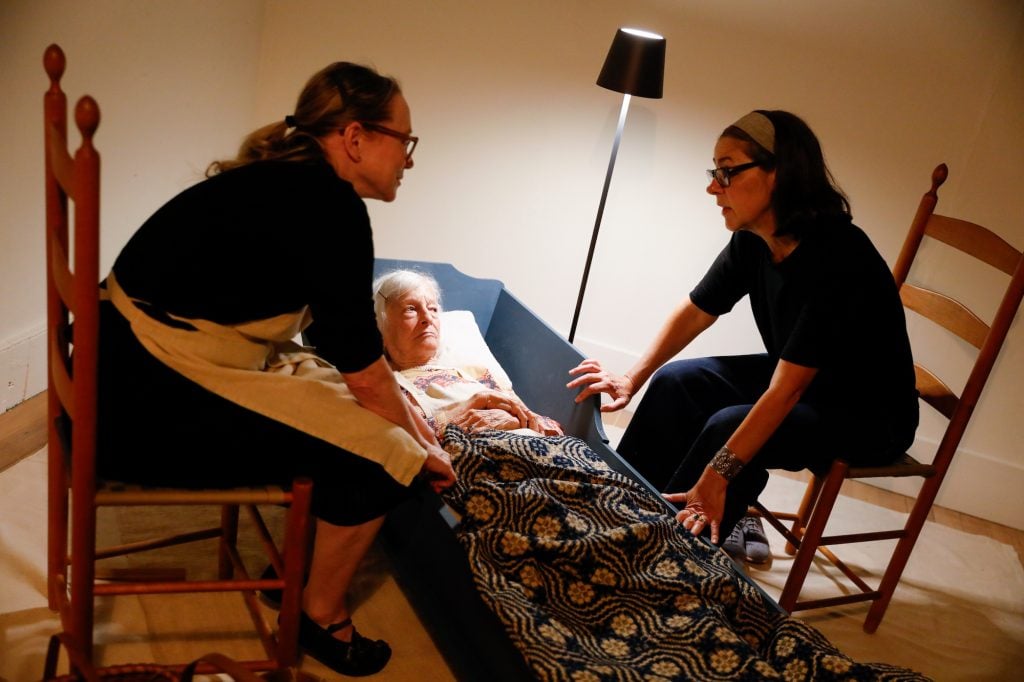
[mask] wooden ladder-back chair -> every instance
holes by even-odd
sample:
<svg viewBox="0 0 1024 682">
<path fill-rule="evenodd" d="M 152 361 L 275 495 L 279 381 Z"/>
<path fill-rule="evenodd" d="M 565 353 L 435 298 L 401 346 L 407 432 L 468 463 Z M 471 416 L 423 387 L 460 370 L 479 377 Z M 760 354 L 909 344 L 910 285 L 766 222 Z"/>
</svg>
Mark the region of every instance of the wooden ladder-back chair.
<svg viewBox="0 0 1024 682">
<path fill-rule="evenodd" d="M 972 414 L 1024 295 L 1024 255 L 989 229 L 963 220 L 934 214 L 938 189 L 949 173 L 944 163 L 933 171 L 931 188 L 922 198 L 893 272 L 905 308 L 931 321 L 979 350 L 959 396 L 930 370 L 915 362 L 916 384 L 922 401 L 949 420 L 930 463 L 920 463 L 907 453 L 894 465 L 868 468 L 854 467 L 837 459 L 824 477 L 812 476 L 797 513 L 770 512 L 758 502 L 753 509 L 788 539 L 787 552 L 796 555 L 779 602 L 789 612 L 871 600 L 864 627 L 865 632 L 874 633 L 881 621 L 967 427 Z M 958 250 L 1011 276 L 991 323 L 986 323 L 960 302 L 943 294 L 906 282 L 924 236 Z M 904 526 L 900 529 L 831 536 L 822 535 L 845 480 L 885 477 L 922 477 L 923 481 Z M 831 545 L 898 539 L 877 589 L 872 588 L 827 547 Z M 859 589 L 837 597 L 802 601 L 798 598 L 815 554 L 820 552 Z M 791 528 L 786 528 L 781 520 L 793 521 Z"/>
<path fill-rule="evenodd" d="M 268 658 L 243 662 L 251 670 L 292 668 L 298 660 L 298 617 L 308 541 L 311 482 L 297 479 L 290 491 L 274 487 L 207 490 L 156 488 L 110 484 L 96 479 L 98 346 L 99 336 L 99 226 L 100 158 L 92 142 L 101 116 L 95 99 L 84 95 L 75 107 L 75 121 L 83 139 L 73 158 L 67 153 L 67 100 L 59 85 L 65 69 L 65 55 L 58 45 L 49 46 L 42 59 L 51 84 L 44 98 L 48 353 L 48 591 L 50 609 L 59 611 L 66 643 L 81 652 L 81 660 L 92 662 L 95 596 L 241 591 Z M 97 514 L 100 506 L 201 505 L 221 507 L 221 526 L 101 550 L 96 546 Z M 97 581 L 95 562 L 100 559 L 218 537 L 218 580 Z M 240 506 L 248 508 L 279 579 L 251 579 L 236 547 Z M 284 548 L 279 552 L 256 505 L 287 505 Z M 284 590 L 277 635 L 261 613 L 255 590 Z M 74 203 L 73 221 L 69 221 L 68 199 Z"/>
</svg>

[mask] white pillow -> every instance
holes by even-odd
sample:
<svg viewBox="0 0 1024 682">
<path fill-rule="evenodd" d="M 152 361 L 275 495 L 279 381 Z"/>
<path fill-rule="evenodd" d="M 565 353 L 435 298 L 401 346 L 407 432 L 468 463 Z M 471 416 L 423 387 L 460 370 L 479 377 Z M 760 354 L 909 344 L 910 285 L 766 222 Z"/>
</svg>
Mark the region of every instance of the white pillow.
<svg viewBox="0 0 1024 682">
<path fill-rule="evenodd" d="M 441 312 L 441 351 L 436 360 L 437 364 L 453 367 L 462 368 L 469 366 L 482 366 L 488 369 L 499 385 L 512 386 L 511 381 L 488 347 L 478 327 L 472 312 L 467 310 L 453 310 Z"/>
</svg>

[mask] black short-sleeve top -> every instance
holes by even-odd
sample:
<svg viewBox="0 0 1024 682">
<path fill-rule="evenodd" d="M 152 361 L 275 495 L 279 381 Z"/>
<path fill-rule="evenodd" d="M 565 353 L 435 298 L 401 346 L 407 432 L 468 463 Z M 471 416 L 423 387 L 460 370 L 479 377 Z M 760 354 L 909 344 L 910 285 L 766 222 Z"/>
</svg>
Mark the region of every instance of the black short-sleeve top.
<svg viewBox="0 0 1024 682">
<path fill-rule="evenodd" d="M 819 370 L 803 399 L 819 406 L 828 417 L 850 423 L 880 421 L 912 435 L 917 423 L 918 405 L 913 364 L 903 308 L 889 268 L 866 234 L 845 217 L 822 221 L 815 230 L 808 231 L 794 251 L 780 263 L 772 263 L 770 249 L 761 238 L 747 231 L 736 232 L 690 295 L 695 306 L 717 317 L 729 311 L 746 294 L 768 356 Z"/>
<path fill-rule="evenodd" d="M 349 183 L 339 178 L 325 161 L 307 163 L 257 162 L 215 175 L 178 194 L 149 218 L 127 243 L 112 268 L 125 293 L 175 316 L 204 319 L 223 324 L 235 324 L 295 312 L 308 305 L 313 317 L 318 354 L 344 372 L 362 370 L 382 355 L 383 349 L 372 306 L 373 246 L 371 226 L 365 204 Z"/>
</svg>

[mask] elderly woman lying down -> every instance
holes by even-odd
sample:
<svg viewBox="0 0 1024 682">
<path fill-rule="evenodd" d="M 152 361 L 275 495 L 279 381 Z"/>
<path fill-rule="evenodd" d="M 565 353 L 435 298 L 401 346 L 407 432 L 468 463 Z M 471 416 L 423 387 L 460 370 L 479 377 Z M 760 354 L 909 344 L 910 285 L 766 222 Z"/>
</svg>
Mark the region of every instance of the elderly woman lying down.
<svg viewBox="0 0 1024 682">
<path fill-rule="evenodd" d="M 494 430 L 510 431 L 524 429 L 539 435 L 551 436 L 562 435 L 562 428 L 554 420 L 534 413 L 516 396 L 507 378 L 482 365 L 461 363 L 446 354 L 441 323 L 440 288 L 431 276 L 409 270 L 394 270 L 380 277 L 374 282 L 374 308 L 384 341 L 385 354 L 402 388 L 411 402 L 422 411 L 426 419 L 440 436 L 449 423 L 468 431 Z"/>
<path fill-rule="evenodd" d="M 603 680 L 919 680 L 917 673 L 883 664 L 863 664 L 848 659 L 810 626 L 786 615 L 742 574 L 722 551 L 689 534 L 654 491 L 612 470 L 582 439 L 562 435 L 557 424 L 530 411 L 516 396 L 501 367 L 459 361 L 441 327 L 437 284 L 419 273 L 396 270 L 375 283 L 375 301 L 386 354 L 408 396 L 441 434 L 441 444 L 451 457 L 458 482 L 442 496 L 461 519 L 455 529 L 481 598 L 502 622 L 536 679 L 589 682 Z"/>
</svg>

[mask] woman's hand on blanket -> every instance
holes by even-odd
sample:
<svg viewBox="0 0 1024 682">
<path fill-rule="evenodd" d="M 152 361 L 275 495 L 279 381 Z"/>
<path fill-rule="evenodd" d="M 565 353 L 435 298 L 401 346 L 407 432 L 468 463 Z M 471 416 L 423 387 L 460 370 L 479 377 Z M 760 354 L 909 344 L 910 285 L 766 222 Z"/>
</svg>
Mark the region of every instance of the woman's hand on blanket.
<svg viewBox="0 0 1024 682">
<path fill-rule="evenodd" d="M 427 456 L 420 473 L 427 481 L 435 493 L 439 493 L 453 485 L 457 479 L 451 464 L 450 456 L 438 446 L 432 445 L 427 448 Z"/>
<path fill-rule="evenodd" d="M 602 412 L 614 411 L 625 407 L 630 401 L 635 391 L 633 379 L 627 375 L 618 375 L 603 369 L 599 361 L 588 358 L 569 371 L 569 375 L 581 375 L 567 383 L 567 388 L 572 389 L 583 386 L 583 390 L 575 398 L 575 403 L 580 403 L 595 395 L 602 393 L 609 395 L 612 399 L 611 403 L 603 404 L 600 408 Z"/>
<path fill-rule="evenodd" d="M 695 486 L 685 493 L 667 493 L 662 496 L 668 501 L 683 509 L 676 514 L 676 519 L 695 536 L 700 535 L 706 528 L 710 528 L 710 538 L 712 543 L 718 545 L 720 526 L 724 513 L 726 487 L 711 478 L 702 476 Z"/>
</svg>

